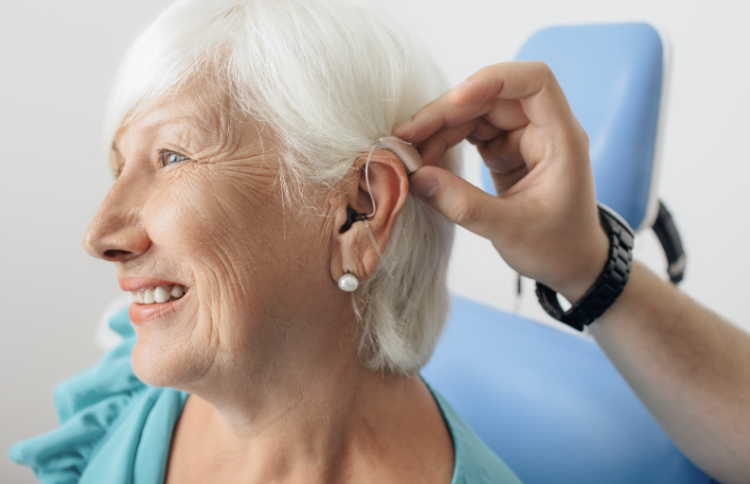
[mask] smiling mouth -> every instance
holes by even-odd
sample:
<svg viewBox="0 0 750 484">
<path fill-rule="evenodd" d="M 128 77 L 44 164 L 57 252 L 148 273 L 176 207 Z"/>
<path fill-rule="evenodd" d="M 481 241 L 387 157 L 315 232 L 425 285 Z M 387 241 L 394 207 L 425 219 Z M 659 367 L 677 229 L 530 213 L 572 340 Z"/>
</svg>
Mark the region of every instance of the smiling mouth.
<svg viewBox="0 0 750 484">
<path fill-rule="evenodd" d="M 187 288 L 179 284 L 171 284 L 169 285 L 161 285 L 140 289 L 141 290 L 130 291 L 132 302 L 141 305 L 146 306 L 171 302 L 181 299 L 187 292 Z"/>
</svg>

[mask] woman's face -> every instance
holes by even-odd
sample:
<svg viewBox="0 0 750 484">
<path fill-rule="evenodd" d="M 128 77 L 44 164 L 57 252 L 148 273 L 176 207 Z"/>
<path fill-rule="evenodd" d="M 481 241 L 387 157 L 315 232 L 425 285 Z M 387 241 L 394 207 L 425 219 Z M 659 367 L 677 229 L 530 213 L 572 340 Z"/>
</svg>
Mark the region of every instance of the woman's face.
<svg viewBox="0 0 750 484">
<path fill-rule="evenodd" d="M 186 386 L 227 373 L 226 369 L 240 365 L 248 378 L 253 371 L 268 373 L 295 362 L 281 361 L 280 355 L 305 354 L 312 339 L 341 348 L 342 331 L 334 325 L 305 332 L 303 327 L 312 315 L 329 314 L 336 320 L 335 308 L 350 306 L 350 300 L 337 287 L 330 274 L 330 260 L 332 224 L 330 195 L 311 195 L 312 202 L 323 210 L 324 216 L 296 212 L 283 206 L 278 165 L 273 145 L 254 124 L 235 119 L 225 107 L 184 95 L 152 107 L 117 134 L 114 144 L 119 175 L 87 231 L 83 244 L 91 255 L 115 262 L 122 290 L 135 291 L 162 285 L 167 292 L 175 283 L 187 288 L 183 297 L 165 303 L 149 305 L 132 303 L 129 312 L 138 336 L 131 360 L 138 376 L 147 383 L 159 386 Z"/>
</svg>

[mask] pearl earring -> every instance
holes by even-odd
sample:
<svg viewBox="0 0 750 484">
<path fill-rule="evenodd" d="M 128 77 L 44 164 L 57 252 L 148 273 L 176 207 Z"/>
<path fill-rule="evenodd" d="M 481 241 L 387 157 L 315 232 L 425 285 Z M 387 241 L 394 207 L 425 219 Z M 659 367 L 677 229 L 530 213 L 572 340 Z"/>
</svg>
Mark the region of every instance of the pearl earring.
<svg viewBox="0 0 750 484">
<path fill-rule="evenodd" d="M 353 292 L 358 288 L 359 282 L 356 276 L 350 273 L 345 273 L 347 274 L 342 275 L 338 281 L 338 285 L 340 289 L 346 292 Z"/>
</svg>

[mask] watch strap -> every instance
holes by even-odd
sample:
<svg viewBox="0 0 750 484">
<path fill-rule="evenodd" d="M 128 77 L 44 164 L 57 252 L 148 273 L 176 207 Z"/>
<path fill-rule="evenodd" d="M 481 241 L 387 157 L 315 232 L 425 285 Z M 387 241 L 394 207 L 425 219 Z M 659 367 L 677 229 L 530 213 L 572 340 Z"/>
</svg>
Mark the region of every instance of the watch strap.
<svg viewBox="0 0 750 484">
<path fill-rule="evenodd" d="M 609 256 L 602 272 L 595 282 L 583 296 L 565 312 L 561 306 L 555 291 L 542 283 L 536 282 L 536 293 L 540 303 L 547 313 L 556 319 L 580 331 L 597 319 L 610 307 L 622 292 L 629 277 L 632 261 L 632 255 L 634 243 L 634 235 L 632 230 L 625 221 L 607 207 L 599 204 L 599 212 L 601 225 L 607 234 L 610 242 Z"/>
</svg>

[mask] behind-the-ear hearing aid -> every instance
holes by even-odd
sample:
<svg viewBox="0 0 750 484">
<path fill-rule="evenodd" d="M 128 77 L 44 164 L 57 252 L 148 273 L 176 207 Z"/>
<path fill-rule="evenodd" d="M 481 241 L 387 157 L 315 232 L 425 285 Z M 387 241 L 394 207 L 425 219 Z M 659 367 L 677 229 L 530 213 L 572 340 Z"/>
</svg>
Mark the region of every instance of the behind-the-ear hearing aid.
<svg viewBox="0 0 750 484">
<path fill-rule="evenodd" d="M 359 221 L 366 221 L 370 218 L 375 215 L 376 209 L 375 200 L 369 185 L 369 162 L 373 152 L 376 149 L 384 149 L 390 151 L 396 155 L 404 165 L 408 177 L 423 165 L 422 160 L 416 148 L 410 143 L 394 137 L 384 137 L 378 139 L 369 152 L 365 166 L 365 175 L 368 189 L 371 199 L 374 211 L 370 214 L 361 214 L 352 209 L 347 206 L 347 218 L 345 223 L 340 230 L 340 234 L 350 229 L 353 223 Z"/>
<path fill-rule="evenodd" d="M 393 152 L 401 160 L 405 167 L 408 175 L 410 175 L 420 168 L 423 163 L 420 155 L 416 148 L 410 143 L 394 137 L 383 137 L 378 140 L 373 149 L 384 149 Z"/>
</svg>

